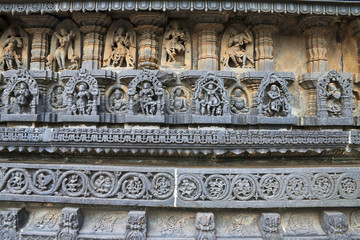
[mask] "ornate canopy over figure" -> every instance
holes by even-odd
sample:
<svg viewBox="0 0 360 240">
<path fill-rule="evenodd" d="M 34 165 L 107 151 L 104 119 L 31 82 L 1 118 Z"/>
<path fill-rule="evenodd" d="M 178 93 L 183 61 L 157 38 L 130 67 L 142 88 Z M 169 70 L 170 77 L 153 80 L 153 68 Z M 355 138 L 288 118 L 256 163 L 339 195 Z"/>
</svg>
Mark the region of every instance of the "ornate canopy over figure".
<svg viewBox="0 0 360 240">
<path fill-rule="evenodd" d="M 5 31 L 2 36 L 0 40 L 0 71 L 8 70 L 19 69 L 27 65 L 27 55 L 28 57 L 27 49 L 28 51 L 27 44 L 27 36 L 25 32 L 20 27 L 12 26 Z"/>
<path fill-rule="evenodd" d="M 352 117 L 352 106 L 353 88 L 350 80 L 344 77 L 337 72 L 333 70 L 325 74 L 319 79 L 317 87 L 318 101 L 317 100 L 318 110 L 318 117 Z"/>
<path fill-rule="evenodd" d="M 276 73 L 270 73 L 262 80 L 257 93 L 255 100 L 255 104 L 257 107 L 259 115 L 264 115 L 269 117 L 280 116 L 286 117 L 290 114 L 291 110 L 290 101 L 292 100 L 292 96 L 288 89 L 287 85 L 287 81 L 278 76 Z"/>
<path fill-rule="evenodd" d="M 132 25 L 130 23 L 123 20 L 118 20 L 112 24 L 106 36 L 105 48 L 104 55 L 104 66 L 109 67 L 121 67 L 134 68 L 135 64 L 136 56 L 136 35 Z"/>
<path fill-rule="evenodd" d="M 2 101 L 4 105 L 4 114 L 36 114 L 36 108 L 39 102 L 39 91 L 38 86 L 36 80 L 29 74 L 28 70 L 20 69 L 17 73 L 12 76 L 7 84 L 7 86 L 4 90 L 2 96 Z"/>
<path fill-rule="evenodd" d="M 153 115 L 164 115 L 164 106 L 165 102 L 164 100 L 165 96 L 164 94 L 164 90 L 161 83 L 154 74 L 149 70 L 144 70 L 129 84 L 129 88 L 127 94 L 127 107 L 130 112 L 134 114 Z"/>
<path fill-rule="evenodd" d="M 67 106 L 67 110 L 66 115 L 98 115 L 98 108 L 97 110 L 98 102 L 99 90 L 97 80 L 87 73 L 85 69 L 80 69 L 76 77 L 72 77 L 67 83 L 65 89 Z"/>
<path fill-rule="evenodd" d="M 58 24 L 52 37 L 51 44 L 51 49 L 50 53 L 47 57 L 46 68 L 49 70 L 57 70 L 61 71 L 65 69 L 71 70 L 75 70 L 80 68 L 81 44 L 81 38 L 80 33 L 76 26 L 70 19 L 67 19 L 62 22 Z"/>
<path fill-rule="evenodd" d="M 194 96 L 193 98 L 195 102 L 195 114 L 198 115 L 218 116 L 222 116 L 225 114 L 229 113 L 229 96 L 228 92 L 224 87 L 223 80 L 218 77 L 213 73 L 211 72 L 197 80 L 195 84 Z"/>
<path fill-rule="evenodd" d="M 232 25 L 228 27 L 223 36 L 222 43 L 221 59 L 222 67 L 229 68 L 229 67 L 240 68 L 253 68 L 254 66 L 253 54 L 254 48 L 253 37 L 251 31 L 246 27 L 242 25 L 236 24 L 237 25 Z"/>
<path fill-rule="evenodd" d="M 163 48 L 161 62 L 162 65 L 170 65 L 173 67 L 186 67 L 191 68 L 191 43 L 190 34 L 186 27 L 181 24 L 177 21 L 172 21 L 168 26 L 164 34 L 163 41 Z"/>
</svg>

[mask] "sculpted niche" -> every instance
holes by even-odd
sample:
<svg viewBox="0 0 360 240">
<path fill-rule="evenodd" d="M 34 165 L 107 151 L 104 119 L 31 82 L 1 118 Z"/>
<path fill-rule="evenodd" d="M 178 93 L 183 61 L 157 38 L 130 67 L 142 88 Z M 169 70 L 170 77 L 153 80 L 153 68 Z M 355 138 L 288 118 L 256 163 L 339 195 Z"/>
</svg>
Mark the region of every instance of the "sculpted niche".
<svg viewBox="0 0 360 240">
<path fill-rule="evenodd" d="M 134 68 L 136 59 L 136 34 L 132 25 L 128 22 L 124 20 L 116 20 L 110 27 L 108 32 L 106 36 L 105 44 L 104 59 L 104 63 L 103 63 L 105 67 L 119 67 Z"/>
<path fill-rule="evenodd" d="M 353 93 L 353 89 L 351 79 L 345 78 L 339 73 L 333 70 L 332 70 L 321 77 L 318 81 L 317 92 L 318 96 L 317 101 L 318 117 L 328 117 L 332 118 L 341 117 L 352 117 L 352 111 L 353 105 L 352 101 Z"/>
<path fill-rule="evenodd" d="M 111 87 L 107 90 L 105 94 L 106 106 L 107 111 L 111 113 L 125 113 L 125 112 L 127 108 L 126 94 L 127 90 L 125 86 L 118 84 Z"/>
<path fill-rule="evenodd" d="M 2 120 L 6 120 L 33 121 L 37 120 L 37 109 L 39 102 L 39 90 L 38 85 L 35 79 L 30 75 L 29 71 L 24 69 L 20 69 L 14 74 L 11 77 L 7 83 L 7 85 L 3 92 L 2 96 L 3 110 Z M 7 116 L 10 114 L 11 116 Z"/>
<path fill-rule="evenodd" d="M 186 113 L 190 112 L 191 108 L 192 95 L 191 91 L 187 86 L 183 85 L 178 85 L 174 87 L 168 92 L 167 111 L 171 114 L 177 114 Z"/>
<path fill-rule="evenodd" d="M 221 79 L 213 73 L 210 72 L 197 80 L 195 84 L 195 88 L 193 96 L 193 100 L 195 105 L 195 115 L 210 116 L 220 116 L 229 115 L 230 111 L 229 93 L 224 86 L 223 80 Z"/>
<path fill-rule="evenodd" d="M 165 92 L 163 88 L 162 84 L 158 79 L 153 71 L 147 70 L 142 70 L 138 76 L 130 82 L 129 87 L 127 93 L 127 110 L 130 115 L 160 116 L 164 116 L 165 100 Z M 146 121 L 147 118 L 140 117 Z"/>
<path fill-rule="evenodd" d="M 28 37 L 25 31 L 21 27 L 17 26 L 10 26 L 2 35 L 0 39 L 0 71 L 18 69 L 25 67 L 27 67 L 28 55 Z"/>
<path fill-rule="evenodd" d="M 51 46 L 50 53 L 47 57 L 46 67 L 48 69 L 46 70 L 61 71 L 65 69 L 72 70 L 76 70 L 80 68 L 81 48 L 81 36 L 76 24 L 69 19 L 67 19 L 58 24 L 57 26 L 51 40 Z"/>
<path fill-rule="evenodd" d="M 84 69 L 80 69 L 75 76 L 71 77 L 69 81 L 67 82 L 65 87 L 66 101 L 66 113 L 60 116 L 61 121 L 98 121 L 99 119 L 98 113 L 99 97 L 99 89 L 98 85 L 97 80 L 93 77 Z"/>
<path fill-rule="evenodd" d="M 225 31 L 222 38 L 221 47 L 221 69 L 223 70 L 231 68 L 236 68 L 249 70 L 254 68 L 254 41 L 252 33 L 245 25 L 239 24 L 231 24 Z"/>
<path fill-rule="evenodd" d="M 168 27 L 167 27 L 163 37 L 162 49 L 161 58 L 161 67 L 164 68 L 168 68 L 168 67 L 172 68 L 191 69 L 191 41 L 190 34 L 186 26 L 178 21 L 174 21 L 169 23 Z"/>
<path fill-rule="evenodd" d="M 262 80 L 255 98 L 255 105 L 257 108 L 259 116 L 276 117 L 285 117 L 289 115 L 291 111 L 290 101 L 292 100 L 292 96 L 287 86 L 287 81 L 279 76 L 273 72 L 264 77 Z"/>
</svg>

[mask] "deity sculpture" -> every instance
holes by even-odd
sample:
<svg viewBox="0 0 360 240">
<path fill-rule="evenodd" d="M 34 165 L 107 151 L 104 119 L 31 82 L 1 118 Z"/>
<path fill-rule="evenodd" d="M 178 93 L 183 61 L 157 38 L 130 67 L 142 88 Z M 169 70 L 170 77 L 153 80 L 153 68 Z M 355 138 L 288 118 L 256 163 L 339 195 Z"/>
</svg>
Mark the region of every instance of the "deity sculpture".
<svg viewBox="0 0 360 240">
<path fill-rule="evenodd" d="M 17 48 L 22 48 L 23 46 L 23 41 L 21 37 L 17 36 L 15 30 L 11 28 L 6 39 L 2 45 L 2 54 L 0 60 L 0 70 L 4 70 L 5 65 L 9 71 L 13 69 L 13 62 L 15 62 L 17 66 L 17 69 L 20 69 L 22 65 L 21 60 L 20 62 L 20 57 L 17 53 Z"/>
<path fill-rule="evenodd" d="M 139 94 L 140 107 L 143 114 L 148 115 L 152 115 L 155 113 L 156 107 L 156 101 L 152 98 L 154 98 L 154 92 L 149 82 L 144 82 L 140 91 Z"/>
<path fill-rule="evenodd" d="M 66 103 L 64 97 L 64 88 L 61 86 L 56 86 L 51 93 L 50 103 L 51 105 L 52 106 L 57 109 L 60 108 L 62 108 L 66 106 Z"/>
<path fill-rule="evenodd" d="M 72 114 L 75 115 L 90 115 L 91 113 L 91 101 L 90 99 L 91 95 L 88 89 L 87 88 L 86 84 L 81 83 L 78 88 L 78 92 L 76 93 L 75 94 L 75 98 L 76 100 L 72 107 Z"/>
<path fill-rule="evenodd" d="M 180 52 L 185 52 L 185 46 L 189 41 L 189 37 L 184 30 L 181 30 L 178 22 L 175 22 L 171 25 L 170 25 L 165 33 L 164 40 L 164 48 L 167 54 L 167 63 L 174 62 L 176 62 L 175 55 Z"/>
<path fill-rule="evenodd" d="M 267 94 L 268 94 L 269 99 L 270 99 L 268 104 L 266 108 L 266 110 L 270 116 L 279 116 L 282 111 L 286 111 L 288 108 L 288 103 L 285 97 L 283 95 L 282 97 L 282 92 L 278 86 L 274 84 L 272 85 L 271 85 L 270 89 Z"/>
<path fill-rule="evenodd" d="M 267 75 L 262 79 L 254 100 L 254 106 L 256 106 L 259 116 L 276 117 L 287 117 L 291 112 L 291 108 L 290 103 L 292 100 L 292 96 L 288 88 L 288 81 L 277 74 L 277 73 L 273 72 Z"/>
<path fill-rule="evenodd" d="M 209 74 L 201 78 L 197 81 L 194 94 L 194 98 L 196 107 L 196 114 L 199 115 L 218 116 L 222 116 L 229 111 L 229 98 L 227 90 L 224 88 L 222 80 L 217 77 L 214 74 L 210 73 Z"/>
<path fill-rule="evenodd" d="M 126 67 L 134 67 L 135 61 L 135 57 L 132 50 L 135 48 L 135 40 L 134 33 L 130 31 L 126 32 L 125 28 L 121 27 L 116 31 L 115 30 L 112 40 L 111 47 L 111 51 L 109 55 L 105 60 L 105 66 L 118 67 L 122 67 L 124 59 L 126 62 Z"/>
<path fill-rule="evenodd" d="M 26 83 L 24 82 L 20 82 L 18 89 L 17 88 L 14 92 L 15 101 L 17 105 L 19 108 L 20 113 L 24 113 L 30 102 L 31 94 Z"/>
<path fill-rule="evenodd" d="M 224 67 L 229 67 L 229 64 L 230 58 L 234 64 L 236 68 L 239 68 L 252 67 L 254 63 L 254 60 L 249 55 L 246 50 L 247 46 L 252 42 L 253 42 L 253 38 L 250 30 L 248 29 L 247 29 L 243 32 L 239 33 L 234 26 L 229 31 L 228 35 L 227 46 L 228 47 L 224 54 L 224 55 L 221 61 Z"/>
<path fill-rule="evenodd" d="M 116 89 L 113 94 L 114 95 L 110 97 L 110 107 L 112 111 L 117 112 L 124 111 L 126 108 L 126 102 L 123 98 L 123 94 L 121 90 L 120 89 Z"/>
<path fill-rule="evenodd" d="M 339 100 L 341 97 L 341 91 L 339 90 L 334 82 L 332 82 L 328 84 L 327 100 L 327 104 L 328 112 L 330 117 L 339 117 L 341 114 L 341 104 Z"/>
<path fill-rule="evenodd" d="M 235 93 L 234 96 L 231 96 L 230 105 L 231 103 L 231 109 L 233 113 L 237 114 L 241 113 L 245 113 L 249 111 L 247 107 L 246 106 L 246 100 L 245 98 L 241 96 L 241 91 L 240 89 L 236 89 L 234 93 Z"/>
<path fill-rule="evenodd" d="M 188 110 L 188 106 L 186 97 L 185 96 L 184 91 L 181 87 L 177 87 L 173 89 L 170 95 L 169 102 L 169 109 L 173 112 L 185 112 Z"/>
<path fill-rule="evenodd" d="M 75 64 L 69 68 L 76 68 L 77 63 L 79 57 L 74 55 L 74 50 L 72 45 L 75 37 L 75 33 L 72 31 L 68 32 L 64 29 L 60 29 L 59 33 L 55 32 L 54 34 L 58 39 L 60 46 L 56 49 L 55 54 L 55 58 L 58 65 L 60 71 L 65 69 L 66 67 L 66 59 L 68 59 Z"/>
</svg>

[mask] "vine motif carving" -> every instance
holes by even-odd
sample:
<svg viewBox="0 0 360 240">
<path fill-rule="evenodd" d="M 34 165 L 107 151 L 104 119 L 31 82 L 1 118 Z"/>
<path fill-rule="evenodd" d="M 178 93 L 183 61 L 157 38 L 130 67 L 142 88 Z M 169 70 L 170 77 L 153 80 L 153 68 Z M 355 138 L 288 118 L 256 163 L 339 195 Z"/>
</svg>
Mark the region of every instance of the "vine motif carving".
<svg viewBox="0 0 360 240">
<path fill-rule="evenodd" d="M 95 220 L 95 224 L 92 229 L 93 231 L 98 232 L 113 232 L 113 230 L 115 223 L 119 218 L 116 217 L 111 215 L 109 216 L 107 215 L 103 215 Z"/>
<path fill-rule="evenodd" d="M 164 236 L 183 236 L 184 234 L 183 228 L 184 228 L 187 221 L 190 217 L 181 217 L 173 215 L 169 217 L 166 217 L 165 221 L 163 222 L 163 226 L 161 230 L 161 235 Z"/>
<path fill-rule="evenodd" d="M 90 173 L 86 171 L 75 170 L 47 169 L 39 169 L 34 171 L 18 168 L 12 168 L 0 173 L 0 189 L 3 193 L 20 194 L 48 196 L 53 196 L 84 197 L 93 196 L 99 198 L 134 199 L 149 199 L 165 200 L 172 197 L 175 185 L 174 178 L 171 174 L 159 172 L 145 174 L 136 172 L 100 171 L 95 171 Z"/>
<path fill-rule="evenodd" d="M 259 87 L 254 102 L 260 116 L 276 117 L 281 116 L 285 117 L 289 115 L 291 111 L 290 103 L 292 100 L 292 96 L 287 86 L 288 85 L 287 81 L 282 78 L 273 72 L 268 74 L 267 76 L 263 78 Z"/>
<path fill-rule="evenodd" d="M 48 212 L 42 215 L 35 225 L 35 228 L 40 229 L 53 229 L 58 221 L 60 217 L 60 215 L 58 212 L 54 211 L 50 212 Z"/>
</svg>

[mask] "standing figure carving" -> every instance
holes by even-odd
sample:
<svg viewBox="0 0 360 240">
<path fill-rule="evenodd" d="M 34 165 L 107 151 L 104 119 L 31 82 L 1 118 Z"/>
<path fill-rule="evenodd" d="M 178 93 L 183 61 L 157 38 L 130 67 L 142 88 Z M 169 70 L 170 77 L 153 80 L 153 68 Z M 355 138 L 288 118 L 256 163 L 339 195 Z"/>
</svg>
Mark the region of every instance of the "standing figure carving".
<svg viewBox="0 0 360 240">
<path fill-rule="evenodd" d="M 104 67 L 121 67 L 134 68 L 136 59 L 136 35 L 132 25 L 130 23 L 123 20 L 118 20 L 112 24 L 106 36 L 104 56 Z"/>
<path fill-rule="evenodd" d="M 161 62 L 161 66 L 166 66 L 171 65 L 171 67 L 191 67 L 191 53 L 190 34 L 186 27 L 181 25 L 179 22 L 175 21 L 169 24 L 164 34 L 163 41 L 163 48 Z"/>
<path fill-rule="evenodd" d="M 97 115 L 98 98 L 99 94 L 98 84 L 96 79 L 92 77 L 89 73 L 87 73 L 85 69 L 80 69 L 76 76 L 72 77 L 67 83 L 65 88 L 67 107 L 67 115 Z"/>
<path fill-rule="evenodd" d="M 238 88 L 236 89 L 235 89 L 234 93 L 231 97 L 230 101 L 231 107 L 231 111 L 235 114 L 245 113 L 249 111 L 247 107 L 246 100 L 242 95 L 242 93 L 240 89 Z"/>
<path fill-rule="evenodd" d="M 9 28 L 9 30 L 8 31 L 4 33 L 1 43 L 1 49 L 2 51 L 0 57 L 0 70 L 10 70 L 14 69 L 14 64 L 15 62 L 17 68 L 15 69 L 19 69 L 22 67 L 21 56 L 20 54 L 22 50 L 23 46 L 23 38 L 16 32 L 15 28 Z"/>
<path fill-rule="evenodd" d="M 290 101 L 292 100 L 292 96 L 288 89 L 287 85 L 287 81 L 282 78 L 275 73 L 271 73 L 262 79 L 262 80 L 255 98 L 255 105 L 257 108 L 259 115 L 264 116 L 264 115 L 269 117 L 280 116 L 285 117 L 289 115 L 291 111 Z"/>
<path fill-rule="evenodd" d="M 219 116 L 223 116 L 224 114 L 229 113 L 229 100 L 228 91 L 224 87 L 223 80 L 219 78 L 213 73 L 209 73 L 202 77 L 197 81 L 195 85 L 194 98 L 196 110 L 195 114 L 198 115 Z"/>
<path fill-rule="evenodd" d="M 55 32 L 54 35 L 58 38 L 59 44 L 60 46 L 56 49 L 55 53 L 55 57 L 60 71 L 66 68 L 66 59 L 73 60 L 74 58 L 74 51 L 72 45 L 73 40 L 75 36 L 75 34 L 72 30 L 68 33 L 65 29 L 61 29 L 59 32 Z"/>
<path fill-rule="evenodd" d="M 319 78 L 317 86 L 317 103 L 318 117 L 352 117 L 353 111 L 353 90 L 352 81 L 351 77 L 345 77 L 345 74 L 341 74 L 333 70 L 325 74 Z"/>
<path fill-rule="evenodd" d="M 47 70 L 56 70 L 61 71 L 66 69 L 69 70 L 76 70 L 80 68 L 81 46 L 81 35 L 74 22 L 69 19 L 67 19 L 57 25 L 57 26 L 51 40 L 51 49 L 49 54 L 46 59 L 47 60 L 45 65 Z"/>
<path fill-rule="evenodd" d="M 229 29 L 225 31 L 222 44 L 222 57 L 221 61 L 223 68 L 235 67 L 236 68 L 254 68 L 253 51 L 253 38 L 252 34 L 250 30 L 244 26 L 234 25 L 229 27 Z"/>
</svg>

